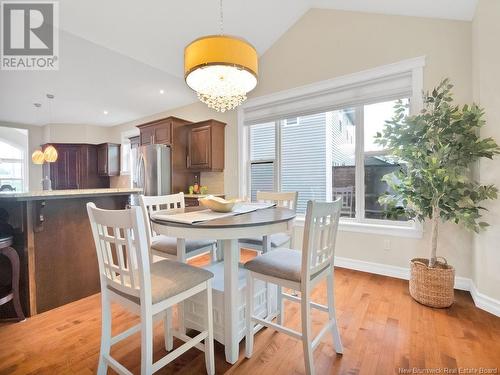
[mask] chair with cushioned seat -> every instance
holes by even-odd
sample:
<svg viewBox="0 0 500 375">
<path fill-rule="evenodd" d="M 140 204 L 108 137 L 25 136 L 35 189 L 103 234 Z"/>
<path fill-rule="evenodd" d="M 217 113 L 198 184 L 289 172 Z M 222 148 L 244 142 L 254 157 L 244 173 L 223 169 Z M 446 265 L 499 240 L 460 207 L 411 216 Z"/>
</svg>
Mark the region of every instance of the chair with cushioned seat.
<svg viewBox="0 0 500 375">
<path fill-rule="evenodd" d="M 157 371 L 194 346 L 205 352 L 206 371 L 211 375 L 215 373 L 214 362 L 212 300 L 211 281 L 214 275 L 206 270 L 175 261 L 167 260 L 150 263 L 150 254 L 147 242 L 146 227 L 142 213 L 137 206 L 127 210 L 105 210 L 96 208 L 95 203 L 88 203 L 87 208 L 96 248 L 101 283 L 102 315 L 101 346 L 97 374 L 106 374 L 108 366 L 120 374 L 133 374 L 109 354 L 111 346 L 137 332 L 141 331 L 141 374 L 148 375 Z M 199 293 L 204 293 L 206 307 L 204 323 L 205 329 L 193 338 L 172 330 L 172 306 Z M 111 335 L 111 302 L 118 303 L 132 312 L 140 316 L 140 323 L 113 337 Z M 165 346 L 169 353 L 157 361 L 153 363 L 153 320 L 158 317 L 164 319 Z M 173 351 L 173 335 L 186 342 Z"/>
<path fill-rule="evenodd" d="M 179 239 L 162 235 L 156 235 L 152 229 L 150 221 L 150 215 L 155 212 L 160 210 L 181 211 L 185 208 L 184 194 L 182 193 L 160 196 L 148 196 L 140 195 L 140 203 L 143 214 L 147 224 L 147 231 L 148 243 L 153 255 L 169 259 L 175 259 L 182 262 L 186 262 L 188 258 L 190 258 L 206 252 L 211 252 L 212 259 L 216 259 L 216 241 L 212 240 L 199 240 Z M 178 253 L 177 250 L 179 241 L 184 247 L 185 251 Z"/>
<path fill-rule="evenodd" d="M 244 238 L 239 240 L 239 247 L 253 249 L 264 253 L 272 248 L 282 247 L 285 246 L 292 247 L 292 233 L 277 233 L 267 236 L 267 244 L 264 243 L 264 238 L 260 237 Z M 291 209 L 295 211 L 297 206 L 298 192 L 268 192 L 258 191 L 256 194 L 256 200 L 260 202 L 275 203 L 277 206 Z"/>
<path fill-rule="evenodd" d="M 243 266 L 247 269 L 246 324 L 246 356 L 250 359 L 253 349 L 254 325 L 259 324 L 272 328 L 298 339 L 302 340 L 305 360 L 306 374 L 314 374 L 313 351 L 325 333 L 331 331 L 333 338 L 335 351 L 342 354 L 343 350 L 336 317 L 334 301 L 334 250 L 339 218 L 343 202 L 339 199 L 334 202 L 319 202 L 309 201 L 307 205 L 302 251 L 283 248 L 279 248 L 254 258 Z M 253 315 L 253 305 L 254 301 L 253 292 L 255 279 L 278 285 L 278 300 L 279 312 L 277 324 L 271 321 L 272 317 L 262 319 Z M 284 315 L 283 298 L 301 303 L 301 311 L 302 333 L 297 332 L 283 325 Z M 311 307 L 328 313 L 329 318 L 327 323 L 315 338 L 312 337 L 311 324 Z M 327 280 L 328 307 L 311 301 L 311 294 L 314 287 L 326 277 Z M 282 288 L 287 288 L 301 292 L 301 297 L 283 293 Z"/>
</svg>

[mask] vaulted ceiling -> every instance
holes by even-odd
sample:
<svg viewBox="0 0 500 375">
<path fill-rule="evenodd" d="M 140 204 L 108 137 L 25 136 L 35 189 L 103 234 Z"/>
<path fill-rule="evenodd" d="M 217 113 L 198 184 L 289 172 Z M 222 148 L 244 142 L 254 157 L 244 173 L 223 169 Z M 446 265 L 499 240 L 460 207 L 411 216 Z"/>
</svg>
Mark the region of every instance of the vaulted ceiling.
<svg viewBox="0 0 500 375">
<path fill-rule="evenodd" d="M 150 1 L 124 0 L 66 0 L 60 2 L 60 69 L 56 71 L 0 71 L 0 121 L 42 125 L 48 123 L 114 125 L 194 102 L 196 96 L 185 86 L 183 78 L 183 50 L 186 44 L 200 36 L 219 33 L 219 2 L 215 0 Z M 223 4 L 225 33 L 243 37 L 253 44 L 261 55 L 311 7 L 466 20 L 472 20 L 477 0 L 226 0 Z M 55 98 L 49 104 L 45 93 L 55 94 Z M 43 103 L 39 110 L 32 105 L 36 102 Z"/>
</svg>

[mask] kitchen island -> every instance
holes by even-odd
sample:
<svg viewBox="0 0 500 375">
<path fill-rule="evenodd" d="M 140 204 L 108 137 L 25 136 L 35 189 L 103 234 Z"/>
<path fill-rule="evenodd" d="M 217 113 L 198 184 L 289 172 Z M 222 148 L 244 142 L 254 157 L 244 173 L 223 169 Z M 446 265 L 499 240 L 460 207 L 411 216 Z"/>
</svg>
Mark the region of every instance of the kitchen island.
<svg viewBox="0 0 500 375">
<path fill-rule="evenodd" d="M 86 209 L 86 202 L 94 202 L 97 207 L 109 209 L 124 209 L 132 195 L 140 193 L 141 189 L 118 189 L 85 189 L 19 192 L 0 192 L 0 214 L 2 231 L 11 231 L 14 236 L 14 247 L 19 255 L 21 263 L 21 277 L 20 286 L 21 300 L 25 314 L 31 316 L 99 292 L 100 288 L 98 266 L 94 244 Z"/>
</svg>

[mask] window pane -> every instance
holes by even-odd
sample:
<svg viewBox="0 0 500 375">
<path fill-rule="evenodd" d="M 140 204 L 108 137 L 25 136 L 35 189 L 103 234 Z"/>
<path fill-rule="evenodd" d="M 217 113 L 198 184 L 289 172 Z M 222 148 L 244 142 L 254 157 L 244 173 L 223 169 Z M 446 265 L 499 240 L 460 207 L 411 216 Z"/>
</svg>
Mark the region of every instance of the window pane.
<svg viewBox="0 0 500 375">
<path fill-rule="evenodd" d="M 367 152 L 384 150 L 381 146 L 374 143 L 376 132 L 382 132 L 386 121 L 391 119 L 394 114 L 394 107 L 397 103 L 397 99 L 392 101 L 389 101 L 372 104 L 364 106 L 364 151 Z M 409 100 L 406 98 L 401 100 L 408 106 Z"/>
<path fill-rule="evenodd" d="M 274 182 L 274 161 L 276 152 L 275 147 L 275 122 L 271 122 L 250 126 L 250 155 L 252 163 L 250 169 L 250 188 L 251 200 L 255 202 L 257 191 L 275 191 Z"/>
<path fill-rule="evenodd" d="M 0 178 L 22 178 L 22 176 L 23 170 L 22 172 L 23 167 L 22 163 L 16 162 L 0 162 Z"/>
<path fill-rule="evenodd" d="M 8 185 L 15 189 L 17 191 L 22 191 L 23 189 L 23 181 L 20 179 L 16 180 L 10 179 L 0 179 L 0 187 L 5 186 L 3 185 Z"/>
<path fill-rule="evenodd" d="M 251 141 L 250 150 L 250 156 L 252 161 L 257 160 L 275 160 L 275 122 L 261 124 L 250 126 L 250 143 Z"/>
<path fill-rule="evenodd" d="M 15 159 L 22 160 L 23 158 L 23 152 L 22 150 L 12 146 L 10 144 L 0 141 L 0 159 Z"/>
<path fill-rule="evenodd" d="M 287 119 L 281 122 L 281 191 L 298 191 L 298 201 L 297 210 L 300 214 L 305 212 L 308 200 L 327 200 L 326 196 L 327 152 L 326 113 L 299 117 L 296 119 Z"/>
<path fill-rule="evenodd" d="M 256 202 L 256 195 L 257 191 L 274 191 L 274 162 L 268 162 L 264 163 L 251 163 L 251 200 Z"/>
<path fill-rule="evenodd" d="M 348 217 L 355 217 L 355 123 L 354 119 L 355 113 L 355 109 L 347 109 L 330 112 L 328 121 L 332 142 L 332 161 L 331 165 L 332 171 L 332 199 L 342 198 L 342 207 L 341 216 Z"/>
<path fill-rule="evenodd" d="M 378 198 L 386 192 L 391 193 L 391 190 L 387 184 L 381 180 L 384 175 L 388 174 L 400 169 L 402 165 L 400 162 L 392 157 L 386 156 L 365 156 L 364 162 L 365 166 L 365 218 L 380 219 L 394 219 L 387 216 L 387 207 L 381 206 L 378 202 Z M 406 221 L 407 217 L 400 217 L 396 220 Z"/>
</svg>

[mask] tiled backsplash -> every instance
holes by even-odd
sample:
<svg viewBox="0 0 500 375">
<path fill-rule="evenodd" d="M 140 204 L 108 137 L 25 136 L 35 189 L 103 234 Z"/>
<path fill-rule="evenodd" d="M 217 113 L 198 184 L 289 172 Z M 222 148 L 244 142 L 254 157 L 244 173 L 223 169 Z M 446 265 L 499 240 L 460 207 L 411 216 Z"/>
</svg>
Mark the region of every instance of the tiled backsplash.
<svg viewBox="0 0 500 375">
<path fill-rule="evenodd" d="M 201 172 L 200 181 L 200 185 L 208 187 L 208 193 L 225 193 L 224 188 L 224 172 Z M 110 188 L 128 188 L 130 185 L 130 175 L 120 175 L 122 176 L 110 177 Z M 187 193 L 187 186 L 185 191 Z"/>
<path fill-rule="evenodd" d="M 208 187 L 208 193 L 225 193 L 224 188 L 224 172 L 201 172 L 200 179 L 200 185 Z"/>
</svg>

